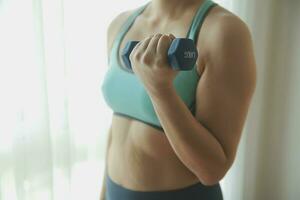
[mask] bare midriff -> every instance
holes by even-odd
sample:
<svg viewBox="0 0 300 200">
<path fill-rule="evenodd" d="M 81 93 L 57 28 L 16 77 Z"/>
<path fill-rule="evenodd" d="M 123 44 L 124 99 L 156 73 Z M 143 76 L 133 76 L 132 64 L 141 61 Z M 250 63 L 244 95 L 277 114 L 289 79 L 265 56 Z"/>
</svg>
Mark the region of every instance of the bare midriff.
<svg viewBox="0 0 300 200">
<path fill-rule="evenodd" d="M 107 165 L 107 170 L 108 174 L 112 180 L 126 188 L 134 190 L 144 191 L 163 190 L 177 189 L 191 185 L 200 181 L 184 164 L 177 156 L 168 139 L 165 133 L 158 129 L 140 121 L 117 115 L 113 115 L 112 122 L 112 133 L 111 143 L 108 150 Z"/>
</svg>

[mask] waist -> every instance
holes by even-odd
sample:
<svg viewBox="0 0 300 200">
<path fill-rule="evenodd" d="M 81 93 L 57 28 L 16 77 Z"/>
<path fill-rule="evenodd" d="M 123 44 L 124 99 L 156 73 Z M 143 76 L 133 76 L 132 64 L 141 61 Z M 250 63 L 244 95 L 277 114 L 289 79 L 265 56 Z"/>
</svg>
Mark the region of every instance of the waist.
<svg viewBox="0 0 300 200">
<path fill-rule="evenodd" d="M 140 190 L 171 189 L 183 187 L 195 183 L 199 181 L 197 177 L 187 168 L 177 156 L 170 144 L 166 135 L 153 128 L 141 122 L 118 116 L 114 116 L 112 123 L 112 138 L 107 160 L 108 164 L 108 172 L 112 179 L 129 188 Z"/>
</svg>

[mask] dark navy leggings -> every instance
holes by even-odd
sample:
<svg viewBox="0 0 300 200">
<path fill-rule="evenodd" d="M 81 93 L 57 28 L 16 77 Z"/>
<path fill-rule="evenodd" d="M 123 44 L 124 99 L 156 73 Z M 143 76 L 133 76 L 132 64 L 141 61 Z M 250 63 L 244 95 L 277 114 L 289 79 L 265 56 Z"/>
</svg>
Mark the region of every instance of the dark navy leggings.
<svg viewBox="0 0 300 200">
<path fill-rule="evenodd" d="M 106 193 L 105 200 L 223 200 L 222 191 L 219 182 L 215 185 L 209 186 L 204 185 L 199 182 L 183 188 L 171 190 L 155 191 L 137 191 L 128 189 L 118 184 L 111 179 L 106 172 Z"/>
</svg>

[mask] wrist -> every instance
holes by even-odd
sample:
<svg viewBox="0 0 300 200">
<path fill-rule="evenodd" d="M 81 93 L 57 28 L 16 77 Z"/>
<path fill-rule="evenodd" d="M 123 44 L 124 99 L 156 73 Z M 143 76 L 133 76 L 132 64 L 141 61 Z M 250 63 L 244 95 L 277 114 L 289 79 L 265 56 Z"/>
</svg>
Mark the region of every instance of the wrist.
<svg viewBox="0 0 300 200">
<path fill-rule="evenodd" d="M 148 91 L 149 96 L 152 98 L 164 98 L 168 97 L 168 98 L 172 97 L 176 93 L 175 89 L 173 85 L 167 85 L 169 86 L 159 87 L 154 88 L 156 89 L 148 90 Z"/>
</svg>

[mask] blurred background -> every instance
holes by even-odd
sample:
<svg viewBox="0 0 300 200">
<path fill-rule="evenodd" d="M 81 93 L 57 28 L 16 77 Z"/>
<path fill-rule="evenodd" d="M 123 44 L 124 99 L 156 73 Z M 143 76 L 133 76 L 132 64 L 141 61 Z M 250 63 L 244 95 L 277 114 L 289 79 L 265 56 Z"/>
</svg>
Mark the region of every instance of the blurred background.
<svg viewBox="0 0 300 200">
<path fill-rule="evenodd" d="M 108 1 L 92 0 L 0 0 L 0 200 L 75 200 L 84 199 L 95 200 L 99 198 L 103 175 L 106 139 L 113 112 L 106 105 L 100 91 L 100 86 L 107 68 L 106 33 L 108 25 L 114 17 L 122 11 L 137 7 L 148 1 L 142 0 L 112 0 Z M 300 14 L 300 0 L 214 0 L 219 4 L 236 14 L 247 23 L 252 34 L 257 66 L 257 85 L 234 164 L 221 183 L 225 200 L 300 200 L 300 144 Z"/>
</svg>

